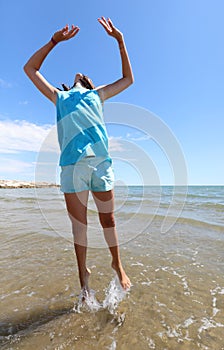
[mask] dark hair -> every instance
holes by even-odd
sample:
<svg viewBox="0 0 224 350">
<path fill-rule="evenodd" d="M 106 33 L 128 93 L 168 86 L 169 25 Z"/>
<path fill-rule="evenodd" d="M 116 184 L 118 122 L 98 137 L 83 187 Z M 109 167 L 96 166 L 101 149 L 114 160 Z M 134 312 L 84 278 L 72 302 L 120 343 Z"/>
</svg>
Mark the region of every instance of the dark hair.
<svg viewBox="0 0 224 350">
<path fill-rule="evenodd" d="M 80 79 L 82 86 L 90 90 L 94 89 L 95 87 L 91 79 L 87 76 L 83 74 L 82 73 L 82 78 L 80 78 Z M 63 90 L 59 88 L 57 88 L 61 91 L 68 91 L 73 88 L 75 87 L 76 83 L 74 83 L 72 87 L 69 87 L 65 84 L 61 84 L 63 88 Z"/>
</svg>

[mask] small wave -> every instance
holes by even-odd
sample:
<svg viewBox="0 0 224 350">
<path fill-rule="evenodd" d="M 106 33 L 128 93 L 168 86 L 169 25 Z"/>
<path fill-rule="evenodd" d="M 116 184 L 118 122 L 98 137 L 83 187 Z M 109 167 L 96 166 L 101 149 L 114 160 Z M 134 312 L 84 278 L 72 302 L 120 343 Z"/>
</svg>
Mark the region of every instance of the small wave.
<svg viewBox="0 0 224 350">
<path fill-rule="evenodd" d="M 193 218 L 181 217 L 176 221 L 185 224 L 190 224 L 190 225 L 199 227 L 209 231 L 210 230 L 216 231 L 219 232 L 223 232 L 224 228 L 224 225 L 220 224 L 213 223 L 205 221 L 199 220 Z"/>
<path fill-rule="evenodd" d="M 224 209 L 224 203 L 217 203 L 211 202 L 208 202 L 201 204 L 202 208 L 207 209 L 207 208 L 212 209 L 214 209 L 216 211 L 222 211 L 223 213 Z"/>
<path fill-rule="evenodd" d="M 197 218 L 190 218 L 186 216 L 184 216 L 183 212 L 182 214 L 179 218 L 174 215 L 164 215 L 160 213 L 158 214 L 137 212 L 137 213 L 130 212 L 128 213 L 122 212 L 118 212 L 116 217 L 120 219 L 118 220 L 126 220 L 132 219 L 134 214 L 136 219 L 141 221 L 145 223 L 148 218 L 148 223 L 151 224 L 152 220 L 155 221 L 157 220 L 161 222 L 165 219 L 171 222 L 176 222 L 181 224 L 194 226 L 198 227 L 203 228 L 206 230 L 213 230 L 219 232 L 223 232 L 224 228 L 224 223 L 215 223 L 203 220 L 203 218 L 195 219 Z"/>
<path fill-rule="evenodd" d="M 0 197 L 0 200 L 4 202 L 10 203 L 11 202 L 15 202 L 15 199 L 17 203 L 22 202 L 32 203 L 36 202 L 36 198 L 34 197 L 26 197 L 10 196 L 3 196 L 5 197 Z"/>
</svg>

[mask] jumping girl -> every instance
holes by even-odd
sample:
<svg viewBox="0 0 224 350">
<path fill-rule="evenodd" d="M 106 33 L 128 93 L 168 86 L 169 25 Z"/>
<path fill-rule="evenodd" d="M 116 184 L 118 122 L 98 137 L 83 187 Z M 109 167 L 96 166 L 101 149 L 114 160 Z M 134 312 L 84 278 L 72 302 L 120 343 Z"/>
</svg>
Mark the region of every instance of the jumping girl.
<svg viewBox="0 0 224 350">
<path fill-rule="evenodd" d="M 122 287 L 127 290 L 130 286 L 130 281 L 122 266 L 119 251 L 118 239 L 115 225 L 114 210 L 114 174 L 112 160 L 108 151 L 108 138 L 103 116 L 103 102 L 129 87 L 133 82 L 133 75 L 123 35 L 113 24 L 111 19 L 102 17 L 98 21 L 110 36 L 116 39 L 119 47 L 122 65 L 122 77 L 111 84 L 95 87 L 91 79 L 81 73 L 77 73 L 74 80 L 74 85 L 70 88 L 63 84 L 64 91 L 51 85 L 40 72 L 41 65 L 51 50 L 59 43 L 75 37 L 80 30 L 78 26 L 72 25 L 70 30 L 68 25 L 54 33 L 50 41 L 33 54 L 24 67 L 25 72 L 40 92 L 55 104 L 57 112 L 57 123 L 58 139 L 61 151 L 60 159 L 61 173 L 61 190 L 64 194 L 68 214 L 72 224 L 72 229 L 79 273 L 79 277 L 82 290 L 89 292 L 88 279 L 91 272 L 86 265 L 87 243 L 87 206 L 89 191 L 91 191 L 98 210 L 99 219 L 103 229 L 105 238 L 112 256 L 112 268 L 116 271 Z"/>
</svg>

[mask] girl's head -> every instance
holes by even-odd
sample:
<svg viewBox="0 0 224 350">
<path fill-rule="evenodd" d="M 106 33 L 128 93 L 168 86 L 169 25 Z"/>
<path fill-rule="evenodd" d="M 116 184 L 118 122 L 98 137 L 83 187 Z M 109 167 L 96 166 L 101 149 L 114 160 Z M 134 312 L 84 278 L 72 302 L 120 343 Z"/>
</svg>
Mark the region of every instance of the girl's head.
<svg viewBox="0 0 224 350">
<path fill-rule="evenodd" d="M 91 90 L 95 88 L 95 87 L 91 79 L 87 76 L 81 73 L 77 73 L 75 77 L 74 83 L 72 87 L 68 87 L 67 85 L 63 84 L 62 85 L 64 91 L 68 91 L 73 88 L 78 84 L 87 89 Z"/>
<path fill-rule="evenodd" d="M 79 83 L 85 88 L 90 89 L 90 90 L 95 88 L 95 87 L 91 79 L 87 76 L 81 73 L 77 73 L 75 77 L 74 86 L 78 83 Z"/>
</svg>

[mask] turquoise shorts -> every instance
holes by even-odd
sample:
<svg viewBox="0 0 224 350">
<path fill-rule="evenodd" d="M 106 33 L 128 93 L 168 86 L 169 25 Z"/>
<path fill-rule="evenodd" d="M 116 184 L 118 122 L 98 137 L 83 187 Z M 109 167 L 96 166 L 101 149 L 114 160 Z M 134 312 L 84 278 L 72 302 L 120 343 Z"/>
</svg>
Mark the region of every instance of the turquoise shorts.
<svg viewBox="0 0 224 350">
<path fill-rule="evenodd" d="M 61 175 L 60 173 L 61 185 L 60 190 L 65 193 L 70 193 L 79 192 L 83 191 L 88 190 L 95 192 L 102 192 L 112 190 L 114 187 L 114 172 L 112 164 L 112 160 L 108 159 L 104 159 L 97 157 L 85 157 L 76 163 L 71 165 L 63 166 L 61 168 Z"/>
</svg>

